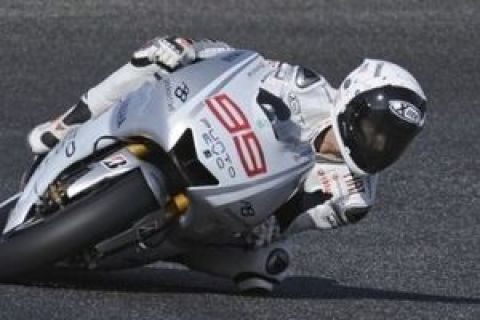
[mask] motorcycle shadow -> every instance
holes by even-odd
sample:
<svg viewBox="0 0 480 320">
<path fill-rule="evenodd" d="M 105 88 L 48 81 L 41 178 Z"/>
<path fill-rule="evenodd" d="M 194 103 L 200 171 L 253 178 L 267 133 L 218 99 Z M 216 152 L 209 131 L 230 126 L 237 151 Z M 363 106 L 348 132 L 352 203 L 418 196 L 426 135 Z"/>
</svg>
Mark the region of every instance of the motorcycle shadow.
<svg viewBox="0 0 480 320">
<path fill-rule="evenodd" d="M 233 284 L 227 280 L 188 270 L 145 267 L 126 271 L 106 272 L 87 272 L 56 270 L 52 272 L 39 274 L 23 280 L 10 283 L 39 287 L 81 290 L 134 292 L 136 293 L 215 294 L 250 297 L 258 295 L 253 294 L 247 295 L 238 292 Z M 469 304 L 480 305 L 480 298 L 440 295 L 372 288 L 358 287 L 340 284 L 335 280 L 309 276 L 293 276 L 288 278 L 277 287 L 268 297 L 274 299 L 290 299 L 353 300 L 365 299 L 397 301 L 424 302 L 451 304 Z"/>
</svg>

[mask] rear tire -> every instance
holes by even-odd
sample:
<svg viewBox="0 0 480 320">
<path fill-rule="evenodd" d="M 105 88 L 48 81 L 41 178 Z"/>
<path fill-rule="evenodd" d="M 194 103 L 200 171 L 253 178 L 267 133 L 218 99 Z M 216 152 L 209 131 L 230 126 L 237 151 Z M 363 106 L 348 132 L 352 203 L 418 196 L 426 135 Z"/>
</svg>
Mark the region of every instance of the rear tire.
<svg viewBox="0 0 480 320">
<path fill-rule="evenodd" d="M 10 280 L 50 265 L 114 235 L 126 229 L 142 217 L 158 208 L 158 203 L 140 171 L 136 170 L 123 176 L 63 208 L 42 222 L 10 236 L 2 238 L 0 244 L 0 280 Z"/>
<path fill-rule="evenodd" d="M 270 293 L 274 290 L 275 283 L 265 278 L 260 277 L 250 276 L 241 280 L 235 281 L 237 287 L 240 292 L 247 295 L 265 295 Z"/>
</svg>

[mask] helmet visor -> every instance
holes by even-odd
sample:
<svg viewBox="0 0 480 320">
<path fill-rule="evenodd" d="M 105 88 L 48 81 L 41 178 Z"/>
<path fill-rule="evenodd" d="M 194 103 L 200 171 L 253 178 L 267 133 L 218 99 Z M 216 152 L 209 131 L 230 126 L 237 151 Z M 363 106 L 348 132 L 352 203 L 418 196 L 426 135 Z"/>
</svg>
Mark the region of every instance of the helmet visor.
<svg viewBox="0 0 480 320">
<path fill-rule="evenodd" d="M 349 149 L 351 158 L 359 168 L 368 173 L 375 173 L 384 169 L 396 161 L 404 151 L 408 145 L 423 127 L 425 107 L 425 101 L 413 92 L 407 89 L 388 86 L 382 88 L 370 90 L 357 96 L 348 104 L 344 113 L 340 114 L 337 121 L 340 129 L 340 133 L 345 146 Z"/>
</svg>

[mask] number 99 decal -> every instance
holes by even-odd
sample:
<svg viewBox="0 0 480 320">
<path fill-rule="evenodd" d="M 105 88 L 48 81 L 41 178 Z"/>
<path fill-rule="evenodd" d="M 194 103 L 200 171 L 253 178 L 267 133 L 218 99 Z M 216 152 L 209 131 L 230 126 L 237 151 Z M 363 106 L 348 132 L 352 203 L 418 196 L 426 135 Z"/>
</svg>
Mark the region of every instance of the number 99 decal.
<svg viewBox="0 0 480 320">
<path fill-rule="evenodd" d="M 228 95 L 224 94 L 220 94 L 206 100 L 207 106 L 226 130 L 232 135 L 235 146 L 243 167 L 247 175 L 251 177 L 261 174 L 266 173 L 267 169 L 264 154 L 260 142 L 252 129 L 248 120 L 242 111 Z"/>
</svg>

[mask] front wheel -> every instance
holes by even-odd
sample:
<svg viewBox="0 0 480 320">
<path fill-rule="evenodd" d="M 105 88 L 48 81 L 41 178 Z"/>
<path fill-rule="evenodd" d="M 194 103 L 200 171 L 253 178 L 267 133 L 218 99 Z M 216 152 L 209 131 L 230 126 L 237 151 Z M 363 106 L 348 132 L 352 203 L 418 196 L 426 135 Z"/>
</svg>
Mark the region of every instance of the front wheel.
<svg viewBox="0 0 480 320">
<path fill-rule="evenodd" d="M 139 169 L 119 177 L 82 198 L 69 204 L 39 223 L 5 236 L 0 241 L 0 280 L 10 280 L 48 266 L 67 257 L 74 255 L 80 251 L 117 234 L 127 228 L 147 214 L 157 209 L 159 205 Z"/>
</svg>

